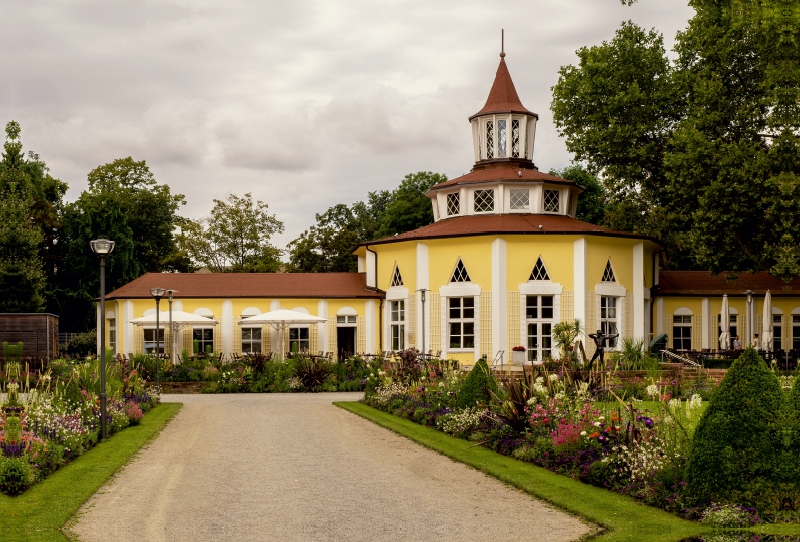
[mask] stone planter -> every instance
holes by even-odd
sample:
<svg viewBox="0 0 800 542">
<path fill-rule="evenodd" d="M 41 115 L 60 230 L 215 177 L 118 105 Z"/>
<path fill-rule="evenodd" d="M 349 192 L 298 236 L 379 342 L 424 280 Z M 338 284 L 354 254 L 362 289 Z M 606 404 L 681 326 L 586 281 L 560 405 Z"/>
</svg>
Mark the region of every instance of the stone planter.
<svg viewBox="0 0 800 542">
<path fill-rule="evenodd" d="M 526 351 L 512 351 L 512 363 L 515 365 L 523 365 L 526 360 Z"/>
</svg>

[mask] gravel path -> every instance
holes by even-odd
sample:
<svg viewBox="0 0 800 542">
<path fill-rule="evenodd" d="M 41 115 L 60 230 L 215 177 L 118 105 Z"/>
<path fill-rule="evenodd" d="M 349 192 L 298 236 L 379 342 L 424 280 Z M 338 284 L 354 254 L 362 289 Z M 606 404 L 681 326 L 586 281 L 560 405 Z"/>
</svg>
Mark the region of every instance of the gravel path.
<svg viewBox="0 0 800 542">
<path fill-rule="evenodd" d="M 590 531 L 591 527 L 496 480 L 416 444 L 355 415 L 331 405 L 332 400 L 357 400 L 359 393 L 314 394 L 164 395 L 163 401 L 182 401 L 185 406 L 156 440 L 84 505 L 72 530 L 81 541 L 265 541 L 461 541 L 503 539 L 557 542 L 573 540 Z"/>
</svg>

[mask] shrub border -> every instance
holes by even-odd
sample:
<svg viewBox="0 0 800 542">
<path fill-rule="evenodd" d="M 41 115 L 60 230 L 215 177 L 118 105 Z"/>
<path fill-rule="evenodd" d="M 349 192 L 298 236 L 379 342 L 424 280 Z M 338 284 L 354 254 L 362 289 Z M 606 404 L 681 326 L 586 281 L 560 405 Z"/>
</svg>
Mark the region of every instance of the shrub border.
<svg viewBox="0 0 800 542">
<path fill-rule="evenodd" d="M 570 513 L 574 514 L 600 527 L 600 531 L 589 535 L 590 539 L 605 542 L 639 542 L 644 539 L 653 542 L 674 542 L 712 532 L 711 528 L 679 518 L 662 510 L 644 505 L 627 496 L 583 483 L 522 461 L 498 454 L 492 450 L 378 410 L 358 402 L 333 402 L 336 406 L 351 412 L 459 462 L 466 464 Z M 764 534 L 800 534 L 800 525 L 769 524 L 748 530 Z"/>
<path fill-rule="evenodd" d="M 161 403 L 146 414 L 139 425 L 129 427 L 94 447 L 18 497 L 10 497 L 0 494 L 0 529 L 3 541 L 55 541 L 62 542 L 76 538 L 67 531 L 74 515 L 85 502 L 124 465 L 130 461 L 140 448 L 156 437 L 160 431 L 182 407 L 182 403 Z"/>
</svg>

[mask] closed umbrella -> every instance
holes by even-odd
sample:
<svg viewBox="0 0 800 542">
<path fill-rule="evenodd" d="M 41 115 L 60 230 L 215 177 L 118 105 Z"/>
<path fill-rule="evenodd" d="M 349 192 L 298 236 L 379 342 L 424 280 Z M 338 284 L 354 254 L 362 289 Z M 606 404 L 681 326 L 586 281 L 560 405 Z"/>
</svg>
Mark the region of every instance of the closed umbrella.
<svg viewBox="0 0 800 542">
<path fill-rule="evenodd" d="M 722 300 L 722 306 L 720 314 L 720 335 L 719 339 L 720 343 L 720 349 L 725 350 L 730 349 L 730 317 L 728 299 L 725 293 Z"/>
<path fill-rule="evenodd" d="M 238 325 L 249 325 L 254 324 L 269 325 L 281 332 L 281 349 L 282 355 L 286 352 L 284 343 L 285 335 L 285 329 L 293 325 L 312 324 L 316 323 L 327 322 L 326 318 L 311 315 L 297 311 L 285 309 L 284 308 L 241 319 Z"/>
<path fill-rule="evenodd" d="M 771 292 L 768 289 L 765 295 L 762 317 L 762 342 L 761 340 L 762 349 L 768 352 L 772 352 L 773 348 L 772 317 Z"/>
</svg>

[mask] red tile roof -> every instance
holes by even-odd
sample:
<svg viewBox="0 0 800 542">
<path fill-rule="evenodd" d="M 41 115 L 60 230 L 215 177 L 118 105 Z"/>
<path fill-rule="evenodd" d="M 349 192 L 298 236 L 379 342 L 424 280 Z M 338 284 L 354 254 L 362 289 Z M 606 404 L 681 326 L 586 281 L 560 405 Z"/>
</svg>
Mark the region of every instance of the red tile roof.
<svg viewBox="0 0 800 542">
<path fill-rule="evenodd" d="M 706 271 L 669 271 L 661 270 L 659 274 L 659 283 L 654 293 L 658 295 L 720 296 L 724 294 L 731 296 L 745 296 L 747 290 L 751 290 L 753 294 L 763 296 L 769 288 L 772 295 L 783 295 L 800 296 L 800 278 L 787 283 L 764 272 L 739 274 L 736 280 L 728 282 L 725 273 L 714 276 Z"/>
<path fill-rule="evenodd" d="M 366 288 L 366 277 L 364 273 L 200 273 L 194 274 L 172 273 L 147 273 L 106 295 L 109 299 L 151 298 L 150 289 L 156 287 L 177 290 L 177 298 L 383 298 L 383 293 Z"/>
<path fill-rule="evenodd" d="M 485 105 L 479 112 L 469 118 L 470 121 L 477 116 L 494 113 L 522 113 L 532 115 L 538 117 L 536 114 L 529 111 L 522 105 L 504 60 L 505 53 L 501 53 L 501 58 L 494 82 Z"/>
<path fill-rule="evenodd" d="M 483 167 L 474 170 L 469 173 L 443 183 L 433 186 L 428 193 L 458 185 L 480 183 L 497 181 L 510 182 L 526 182 L 535 181 L 559 184 L 578 186 L 575 182 L 538 171 L 537 169 L 525 168 L 515 164 L 504 164 L 502 163 L 495 166 Z"/>
<path fill-rule="evenodd" d="M 489 235 L 510 234 L 535 235 L 580 234 L 616 237 L 646 239 L 658 244 L 655 239 L 629 232 L 616 231 L 562 215 L 528 214 L 493 214 L 489 215 L 469 215 L 443 219 L 431 224 L 396 236 L 361 244 L 366 246 L 413 240 Z"/>
</svg>

